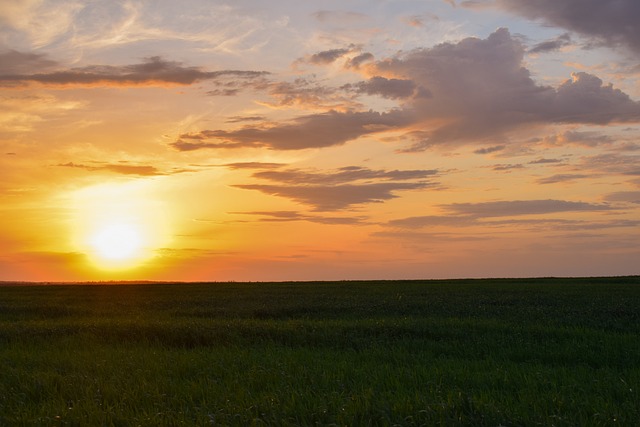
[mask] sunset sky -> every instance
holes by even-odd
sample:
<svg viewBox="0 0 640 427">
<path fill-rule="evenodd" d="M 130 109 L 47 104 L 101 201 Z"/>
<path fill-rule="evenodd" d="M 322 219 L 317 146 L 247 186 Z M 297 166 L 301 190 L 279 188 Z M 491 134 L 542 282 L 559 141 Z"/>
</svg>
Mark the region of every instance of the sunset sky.
<svg viewBox="0 0 640 427">
<path fill-rule="evenodd" d="M 126 1 L 2 0 L 0 12 L 0 280 L 56 281 L 83 280 L 310 280 L 619 275 L 640 274 L 640 4 L 639 0 L 396 0 L 250 1 L 246 0 Z"/>
</svg>

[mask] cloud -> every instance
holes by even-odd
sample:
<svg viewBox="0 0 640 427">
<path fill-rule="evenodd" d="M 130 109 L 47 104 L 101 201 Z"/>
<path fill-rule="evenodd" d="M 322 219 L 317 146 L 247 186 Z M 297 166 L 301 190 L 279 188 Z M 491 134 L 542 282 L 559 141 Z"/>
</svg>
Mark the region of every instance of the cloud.
<svg viewBox="0 0 640 427">
<path fill-rule="evenodd" d="M 605 196 L 604 200 L 611 202 L 627 202 L 636 204 L 640 204 L 640 191 L 626 191 L 620 192 L 611 193 Z"/>
<path fill-rule="evenodd" d="M 350 68 L 359 69 L 361 65 L 374 60 L 374 55 L 368 52 L 366 52 L 349 59 L 345 64 L 345 68 Z"/>
<path fill-rule="evenodd" d="M 356 204 L 377 203 L 397 197 L 394 193 L 398 191 L 414 190 L 437 187 L 438 183 L 425 180 L 436 175 L 439 171 L 433 170 L 414 170 L 398 171 L 373 170 L 356 166 L 340 168 L 332 173 L 308 171 L 298 169 L 258 171 L 253 174 L 254 178 L 271 181 L 278 184 L 246 184 L 234 185 L 238 188 L 260 191 L 267 194 L 288 198 L 297 202 L 312 206 L 315 211 L 328 211 L 344 209 Z M 418 181 L 419 182 L 399 182 L 399 181 Z"/>
<path fill-rule="evenodd" d="M 45 70 L 58 66 L 57 62 L 49 59 L 43 54 L 18 52 L 14 50 L 9 50 L 4 52 L 0 52 L 0 75 L 11 75 L 29 73 L 35 70 Z"/>
<path fill-rule="evenodd" d="M 610 174 L 634 176 L 640 176 L 640 155 L 626 155 L 614 153 L 607 153 L 594 156 L 586 156 L 581 159 L 579 166 L 581 170 L 588 170 Z"/>
<path fill-rule="evenodd" d="M 535 84 L 523 61 L 525 49 L 521 42 L 511 36 L 508 30 L 501 28 L 485 39 L 467 38 L 457 43 L 444 43 L 428 49 L 418 49 L 370 64 L 366 68 L 366 74 L 412 81 L 429 92 L 429 97 L 415 98 L 410 106 L 420 120 L 413 125 L 413 131 L 423 130 L 424 136 L 406 151 L 420 151 L 439 144 L 478 142 L 502 136 L 507 132 L 522 126 L 561 123 L 605 124 L 613 122 L 640 122 L 640 104 L 631 100 L 628 95 L 593 75 L 582 72 L 574 74 L 557 88 Z"/>
<path fill-rule="evenodd" d="M 329 10 L 320 10 L 312 14 L 313 17 L 322 23 L 326 23 L 342 25 L 348 25 L 362 20 L 367 18 L 367 15 L 361 13 L 349 11 Z"/>
<path fill-rule="evenodd" d="M 524 0 L 498 0 L 497 4 L 504 9 L 528 18 L 538 20 L 550 25 L 560 27 L 594 39 L 605 45 L 613 47 L 623 46 L 636 53 L 640 53 L 640 27 L 637 22 L 640 15 L 640 3 L 636 0 L 618 0 L 612 1 L 590 0 L 540 0 L 536 1 Z"/>
<path fill-rule="evenodd" d="M 257 162 L 238 162 L 234 163 L 231 163 L 223 165 L 232 169 L 272 169 L 279 168 L 286 165 L 285 164 L 279 163 Z"/>
<path fill-rule="evenodd" d="M 504 145 L 496 145 L 498 146 L 494 146 L 483 148 L 482 148 L 475 150 L 474 151 L 475 154 L 488 154 L 496 152 L 502 151 L 507 147 Z"/>
<path fill-rule="evenodd" d="M 525 167 L 521 164 L 497 164 L 492 166 L 493 171 L 506 171 L 508 172 L 515 169 L 522 169 Z"/>
<path fill-rule="evenodd" d="M 319 52 L 312 55 L 308 57 L 306 61 L 312 64 L 319 65 L 325 65 L 330 64 L 334 62 L 338 59 L 352 52 L 354 47 L 345 48 L 333 49 Z"/>
<path fill-rule="evenodd" d="M 259 103 L 273 107 L 288 107 L 292 106 L 304 108 L 309 108 L 325 110 L 331 109 L 340 110 L 345 110 L 357 106 L 350 97 L 345 96 L 345 91 L 330 87 L 318 84 L 312 80 L 302 78 L 298 78 L 292 82 L 271 82 L 258 85 L 258 89 L 266 90 L 271 97 L 275 99 L 275 102 L 264 101 Z"/>
<path fill-rule="evenodd" d="M 543 141 L 546 145 L 555 146 L 559 146 L 574 145 L 586 147 L 594 147 L 613 144 L 614 140 L 612 137 L 593 131 L 582 131 L 570 130 L 558 134 L 545 137 Z"/>
<path fill-rule="evenodd" d="M 423 189 L 433 186 L 427 183 L 393 183 L 356 184 L 347 184 L 335 186 L 313 185 L 299 185 L 295 186 L 251 184 L 241 185 L 234 185 L 234 187 L 251 190 L 256 190 L 271 195 L 287 198 L 299 203 L 312 206 L 315 211 L 328 211 L 341 210 L 356 204 L 373 203 L 378 203 L 398 197 L 393 193 L 400 191 Z"/>
<path fill-rule="evenodd" d="M 91 171 L 105 171 L 128 175 L 151 176 L 166 175 L 167 173 L 160 172 L 155 166 L 145 165 L 113 164 L 97 165 L 87 165 L 68 162 L 69 163 L 59 164 L 56 166 L 63 167 L 76 168 Z"/>
<path fill-rule="evenodd" d="M 567 32 L 555 38 L 539 43 L 532 47 L 528 52 L 536 54 L 550 52 L 559 50 L 564 47 L 571 45 L 571 37 Z"/>
<path fill-rule="evenodd" d="M 121 66 L 95 65 L 45 73 L 0 73 L 0 85 L 10 85 L 34 83 L 50 86 L 93 86 L 97 85 L 112 86 L 160 86 L 169 84 L 180 85 L 189 85 L 200 81 L 230 78 L 239 79 L 253 79 L 261 77 L 269 73 L 262 71 L 228 70 L 212 71 L 206 71 L 196 67 L 184 67 L 181 62 L 167 61 L 158 56 L 153 56 L 144 59 L 141 63 Z"/>
<path fill-rule="evenodd" d="M 233 116 L 228 118 L 227 118 L 226 122 L 229 123 L 237 123 L 251 121 L 265 121 L 267 117 L 263 116 Z"/>
<path fill-rule="evenodd" d="M 313 184 L 326 185 L 338 185 L 363 180 L 368 180 L 401 181 L 430 178 L 438 174 L 438 170 L 394 170 L 390 171 L 382 170 L 373 170 L 357 166 L 342 167 L 333 173 L 326 173 L 310 172 L 297 169 L 281 170 L 283 171 L 272 170 L 253 173 L 254 177 L 283 183 L 294 184 L 301 183 L 315 185 Z"/>
<path fill-rule="evenodd" d="M 600 204 L 594 204 L 583 202 L 577 202 L 548 199 L 545 200 L 496 201 L 492 202 L 470 203 L 458 203 L 442 205 L 440 206 L 452 214 L 461 215 L 467 215 L 480 218 L 509 216 L 530 215 L 537 215 L 564 212 L 601 211 L 611 210 L 611 206 Z"/>
<path fill-rule="evenodd" d="M 254 211 L 252 212 L 231 212 L 232 214 L 261 216 L 260 221 L 267 222 L 286 222 L 303 221 L 331 225 L 355 225 L 362 224 L 364 219 L 363 217 L 335 217 L 327 216 L 309 215 L 294 211 Z"/>
<path fill-rule="evenodd" d="M 544 178 L 538 179 L 536 182 L 539 184 L 551 184 L 568 182 L 572 182 L 576 180 L 593 177 L 592 175 L 580 174 L 557 174 Z"/>
<path fill-rule="evenodd" d="M 340 145 L 365 135 L 392 129 L 409 124 L 412 120 L 405 111 L 393 110 L 385 113 L 380 113 L 372 111 L 362 112 L 343 112 L 331 111 L 324 113 L 302 116 L 288 122 L 271 126 L 263 126 L 255 127 L 249 126 L 235 130 L 206 130 L 196 133 L 180 135 L 179 139 L 170 145 L 180 151 L 188 151 L 208 148 L 219 149 L 230 149 L 251 147 L 281 150 L 297 150 L 311 148 L 319 148 Z"/>
<path fill-rule="evenodd" d="M 392 99 L 402 99 L 412 97 L 418 90 L 418 88 L 414 82 L 410 80 L 400 79 L 389 79 L 379 76 L 375 76 L 367 81 L 343 86 L 343 88 L 356 91 L 358 93 L 370 95 L 379 95 L 385 98 Z M 425 89 L 419 92 L 419 95 L 427 97 L 430 95 Z"/>
<path fill-rule="evenodd" d="M 542 158 L 538 159 L 528 162 L 528 164 L 553 164 L 562 163 L 563 161 L 559 159 L 551 159 L 545 158 Z"/>
<path fill-rule="evenodd" d="M 230 130 L 218 129 L 183 135 L 171 145 L 179 151 L 206 149 L 267 148 L 275 150 L 292 150 L 338 146 L 366 135 L 389 131 L 405 131 L 403 139 L 410 144 L 401 151 L 416 152 L 440 145 L 484 144 L 502 139 L 506 141 L 508 133 L 520 128 L 556 124 L 598 124 L 640 122 L 640 105 L 623 92 L 595 76 L 584 72 L 576 73 L 556 88 L 538 85 L 524 66 L 525 47 L 503 27 L 484 39 L 466 38 L 457 43 L 443 43 L 434 47 L 402 52 L 390 58 L 368 63 L 359 70 L 368 80 L 333 88 L 315 84 L 305 79 L 280 83 L 256 81 L 256 86 L 268 91 L 276 101 L 265 105 L 280 107 L 285 106 L 308 107 L 330 111 L 301 116 L 283 123 L 264 123 Z M 344 94 L 377 95 L 401 102 L 398 107 L 387 112 L 357 111 L 359 104 Z M 332 51 L 325 56 L 339 55 Z"/>
</svg>

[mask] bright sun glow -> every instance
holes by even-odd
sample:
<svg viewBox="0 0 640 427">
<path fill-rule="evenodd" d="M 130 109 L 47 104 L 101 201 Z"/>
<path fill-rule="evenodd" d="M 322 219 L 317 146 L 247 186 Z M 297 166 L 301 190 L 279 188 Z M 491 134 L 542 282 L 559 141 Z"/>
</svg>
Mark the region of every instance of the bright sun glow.
<svg viewBox="0 0 640 427">
<path fill-rule="evenodd" d="M 127 270 L 141 267 L 154 257 L 158 250 L 168 245 L 168 233 L 166 215 L 167 209 L 165 205 L 153 197 L 153 182 L 140 181 L 136 182 L 103 184 L 85 188 L 74 193 L 76 216 L 70 225 L 74 244 L 78 251 L 86 254 L 94 267 L 104 271 Z"/>
<path fill-rule="evenodd" d="M 106 226 L 98 231 L 91 240 L 91 244 L 100 257 L 110 260 L 126 260 L 138 256 L 142 247 L 142 238 L 139 231 L 133 225 L 124 223 L 114 223 Z"/>
</svg>

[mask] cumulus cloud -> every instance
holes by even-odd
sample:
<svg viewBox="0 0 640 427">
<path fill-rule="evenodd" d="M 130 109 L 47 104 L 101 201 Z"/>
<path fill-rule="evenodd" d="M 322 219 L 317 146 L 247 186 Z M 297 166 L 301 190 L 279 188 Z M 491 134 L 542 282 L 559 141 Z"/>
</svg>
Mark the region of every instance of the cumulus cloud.
<svg viewBox="0 0 640 427">
<path fill-rule="evenodd" d="M 22 73 L 15 73 L 1 72 L 0 77 L 0 85 L 10 85 L 34 83 L 53 86 L 93 86 L 97 85 L 128 86 L 152 86 L 172 84 L 177 85 L 189 85 L 201 81 L 229 78 L 250 79 L 261 77 L 269 73 L 262 71 L 230 70 L 206 71 L 198 67 L 184 67 L 181 62 L 165 60 L 158 56 L 145 58 L 142 63 L 121 66 L 101 65 L 94 65 L 58 71 L 30 73 L 26 72 L 26 65 L 34 66 L 43 58 L 32 58 L 30 65 L 23 59 Z"/>
<path fill-rule="evenodd" d="M 331 111 L 302 116 L 285 123 L 263 123 L 230 130 L 217 129 L 182 135 L 171 146 L 181 151 L 254 147 L 278 150 L 290 150 L 336 146 L 366 135 L 387 131 L 404 131 L 403 140 L 409 143 L 401 151 L 411 152 L 422 151 L 435 146 L 473 143 L 486 145 L 500 141 L 507 141 L 509 132 L 523 127 L 542 126 L 553 124 L 603 124 L 640 121 L 640 103 L 633 101 L 628 95 L 594 75 L 582 72 L 576 73 L 556 88 L 537 84 L 524 65 L 525 47 L 504 28 L 498 30 L 485 39 L 467 38 L 457 43 L 444 43 L 431 48 L 417 49 L 367 64 L 359 70 L 368 80 L 333 88 L 316 85 L 304 79 L 292 82 L 261 82 L 256 84 L 268 92 L 275 101 L 266 105 L 307 107 Z M 358 111 L 357 99 L 349 98 L 346 93 L 358 95 L 375 95 L 399 101 L 398 107 L 386 112 Z M 565 137 L 577 137 L 568 133 Z"/>
<path fill-rule="evenodd" d="M 640 104 L 631 100 L 628 95 L 588 73 L 576 73 L 557 88 L 538 85 L 524 66 L 524 46 L 504 28 L 496 31 L 486 39 L 468 38 L 456 43 L 444 43 L 428 49 L 419 49 L 371 64 L 367 68 L 367 73 L 400 79 L 410 80 L 429 91 L 430 97 L 415 98 L 412 107 L 423 120 L 413 126 L 420 125 L 425 133 L 408 151 L 418 151 L 443 143 L 479 141 L 490 137 L 494 138 L 520 126 L 533 124 L 570 123 L 605 124 L 613 122 L 640 122 Z"/>
<path fill-rule="evenodd" d="M 623 46 L 636 53 L 640 53 L 640 27 L 637 20 L 640 15 L 640 3 L 636 0 L 617 0 L 613 1 L 591 0 L 539 0 L 535 1 L 525 0 L 498 0 L 497 4 L 504 9 L 528 18 L 538 20 L 550 25 L 564 28 L 595 39 L 603 44 L 614 47 Z"/>
</svg>

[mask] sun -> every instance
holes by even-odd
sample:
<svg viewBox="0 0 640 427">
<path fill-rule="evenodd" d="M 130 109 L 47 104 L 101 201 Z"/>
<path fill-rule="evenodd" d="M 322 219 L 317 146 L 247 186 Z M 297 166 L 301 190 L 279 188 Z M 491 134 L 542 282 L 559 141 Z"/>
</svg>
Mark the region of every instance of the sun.
<svg viewBox="0 0 640 427">
<path fill-rule="evenodd" d="M 154 196 L 152 182 L 139 181 L 123 183 L 107 183 L 84 188 L 74 192 L 73 197 L 75 213 L 69 222 L 70 237 L 75 251 L 86 255 L 87 260 L 93 269 L 107 273 L 139 273 L 150 266 L 161 250 L 169 244 L 169 233 L 167 218 L 168 207 Z"/>
<path fill-rule="evenodd" d="M 142 247 L 142 237 L 140 232 L 134 225 L 125 223 L 114 223 L 106 225 L 95 233 L 92 237 L 90 243 L 98 256 L 106 260 L 122 261 L 134 258 L 140 255 Z"/>
</svg>

